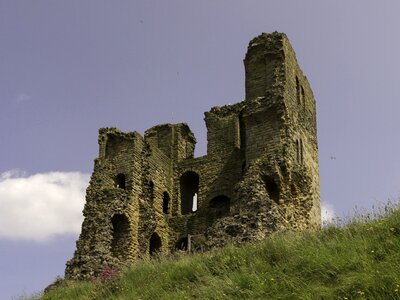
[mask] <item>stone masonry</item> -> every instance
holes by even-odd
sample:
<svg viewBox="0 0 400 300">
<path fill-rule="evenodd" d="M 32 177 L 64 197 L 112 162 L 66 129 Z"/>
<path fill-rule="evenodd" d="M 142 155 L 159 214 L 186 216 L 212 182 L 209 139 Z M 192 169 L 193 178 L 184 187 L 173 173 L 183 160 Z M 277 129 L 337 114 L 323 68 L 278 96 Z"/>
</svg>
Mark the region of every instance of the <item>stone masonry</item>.
<svg viewBox="0 0 400 300">
<path fill-rule="evenodd" d="M 316 105 L 310 85 L 300 69 L 293 50 L 285 34 L 275 32 L 270 34 L 262 34 L 251 41 L 244 61 L 245 71 L 245 99 L 240 103 L 213 108 L 204 114 L 207 130 L 207 155 L 195 159 L 194 154 L 196 139 L 186 123 L 158 125 L 146 131 L 143 138 L 138 132 L 125 133 L 115 128 L 103 128 L 99 130 L 99 155 L 95 162 L 94 169 L 87 192 L 82 229 L 73 258 L 66 265 L 66 279 L 83 279 L 97 276 L 105 266 L 119 268 L 128 265 L 137 259 L 187 250 L 189 243 L 191 248 L 205 250 L 231 243 L 236 244 L 248 241 L 260 240 L 278 230 L 293 230 L 316 229 L 320 227 L 320 201 L 318 155 L 316 124 Z"/>
</svg>

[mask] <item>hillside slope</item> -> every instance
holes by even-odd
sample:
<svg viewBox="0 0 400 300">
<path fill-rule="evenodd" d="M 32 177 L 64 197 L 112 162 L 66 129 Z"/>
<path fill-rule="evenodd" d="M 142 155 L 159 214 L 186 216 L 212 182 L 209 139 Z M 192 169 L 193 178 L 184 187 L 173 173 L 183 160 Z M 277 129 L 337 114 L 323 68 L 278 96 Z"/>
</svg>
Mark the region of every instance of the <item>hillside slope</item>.
<svg viewBox="0 0 400 300">
<path fill-rule="evenodd" d="M 178 259 L 166 258 L 138 263 L 120 276 L 115 276 L 112 270 L 104 270 L 102 278 L 92 282 L 74 283 L 63 283 L 64 287 L 60 287 L 46 294 L 43 299 L 198 299 L 400 299 L 400 211 L 396 210 L 388 216 L 374 221 L 354 222 L 344 228 L 330 227 L 315 233 L 278 233 L 261 243 L 244 245 L 240 247 L 230 247 L 209 253 L 185 256 Z"/>
</svg>

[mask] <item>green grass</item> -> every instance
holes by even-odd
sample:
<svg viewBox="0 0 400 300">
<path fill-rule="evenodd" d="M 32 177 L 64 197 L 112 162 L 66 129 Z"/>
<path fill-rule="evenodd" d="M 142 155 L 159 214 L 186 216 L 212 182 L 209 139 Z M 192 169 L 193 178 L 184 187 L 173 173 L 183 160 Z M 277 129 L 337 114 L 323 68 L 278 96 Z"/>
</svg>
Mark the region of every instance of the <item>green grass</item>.
<svg viewBox="0 0 400 300">
<path fill-rule="evenodd" d="M 116 278 L 105 282 L 90 282 L 70 283 L 45 295 L 43 299 L 174 299 L 396 299 L 400 299 L 400 210 L 396 209 L 388 215 L 377 220 L 363 220 L 353 221 L 345 226 L 329 226 L 319 232 L 290 233 L 278 233 L 260 243 L 248 244 L 238 247 L 229 247 L 209 253 L 184 256 L 179 259 L 163 258 L 157 260 L 140 262 Z"/>
</svg>

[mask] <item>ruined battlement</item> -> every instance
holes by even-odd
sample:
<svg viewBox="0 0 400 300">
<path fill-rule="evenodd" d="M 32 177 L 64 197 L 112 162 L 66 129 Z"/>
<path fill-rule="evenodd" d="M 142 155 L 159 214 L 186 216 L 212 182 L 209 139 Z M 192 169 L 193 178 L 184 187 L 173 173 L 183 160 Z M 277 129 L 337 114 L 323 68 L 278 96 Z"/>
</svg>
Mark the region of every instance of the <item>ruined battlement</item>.
<svg viewBox="0 0 400 300">
<path fill-rule="evenodd" d="M 74 256 L 67 264 L 66 278 L 88 278 L 99 273 L 105 265 L 120 267 L 131 263 L 139 258 L 187 250 L 189 244 L 195 249 L 205 250 L 230 244 L 262 239 L 275 231 L 285 229 L 298 230 L 320 228 L 320 201 L 315 99 L 307 79 L 299 68 L 295 54 L 285 34 L 275 32 L 270 34 L 264 33 L 250 41 L 244 61 L 245 71 L 245 98 L 242 102 L 221 107 L 214 107 L 204 115 L 207 131 L 207 155 L 198 158 L 194 158 L 196 139 L 187 124 L 161 124 L 148 129 L 143 136 L 136 132 L 125 133 L 115 128 L 104 128 L 99 130 L 99 153 L 87 192 L 82 230 Z"/>
</svg>

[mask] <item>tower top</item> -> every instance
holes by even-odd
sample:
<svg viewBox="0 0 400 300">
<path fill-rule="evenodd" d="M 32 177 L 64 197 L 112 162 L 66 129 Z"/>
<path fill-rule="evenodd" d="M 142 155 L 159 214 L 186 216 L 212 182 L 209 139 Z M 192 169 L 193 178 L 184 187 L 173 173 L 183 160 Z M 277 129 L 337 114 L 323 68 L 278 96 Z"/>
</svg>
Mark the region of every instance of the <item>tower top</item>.
<svg viewBox="0 0 400 300">
<path fill-rule="evenodd" d="M 249 42 L 248 49 L 259 44 L 263 44 L 270 43 L 268 44 L 274 43 L 278 43 L 284 39 L 288 40 L 287 34 L 279 32 L 276 31 L 271 33 L 266 33 L 264 32 L 254 38 Z"/>
<path fill-rule="evenodd" d="M 286 34 L 277 32 L 268 33 L 264 33 L 252 39 L 249 43 L 246 55 L 244 60 L 245 70 L 245 99 L 249 100 L 260 97 L 264 97 L 271 98 L 271 95 L 278 94 L 283 91 L 278 89 L 280 84 L 285 81 L 285 75 L 284 68 L 281 67 L 285 63 L 286 57 L 285 52 L 290 44 Z"/>
</svg>

